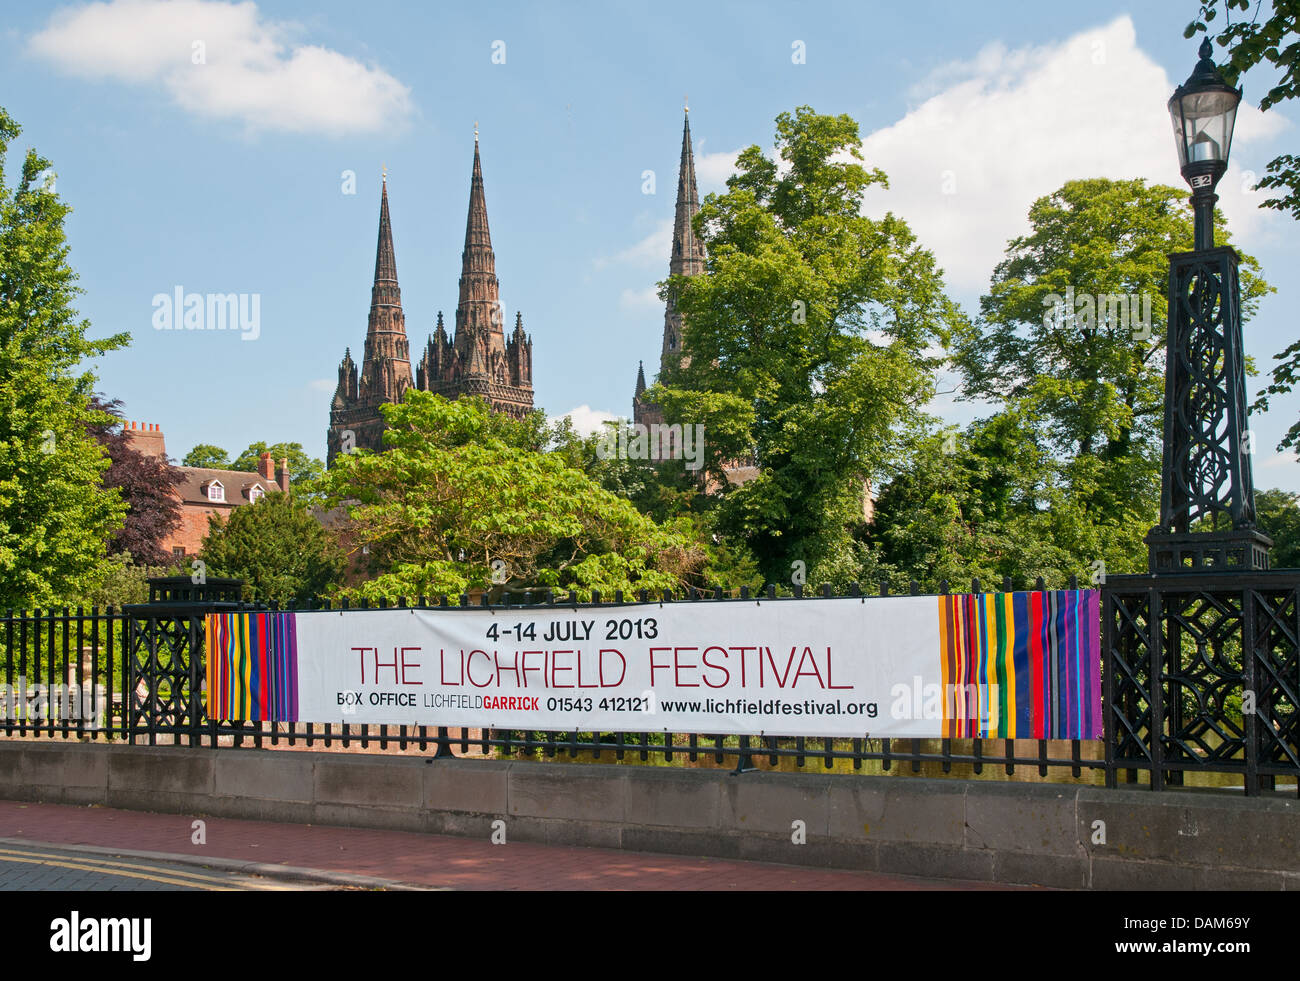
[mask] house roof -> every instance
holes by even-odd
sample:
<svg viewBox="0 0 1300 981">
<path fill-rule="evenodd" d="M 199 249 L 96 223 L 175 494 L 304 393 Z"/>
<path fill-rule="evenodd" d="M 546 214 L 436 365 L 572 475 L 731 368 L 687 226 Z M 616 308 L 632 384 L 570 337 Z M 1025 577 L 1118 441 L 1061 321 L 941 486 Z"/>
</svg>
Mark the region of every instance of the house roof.
<svg viewBox="0 0 1300 981">
<path fill-rule="evenodd" d="M 740 485 L 756 478 L 760 472 L 759 468 L 755 466 L 746 466 L 742 467 L 725 468 L 724 473 L 731 485 Z"/>
<path fill-rule="evenodd" d="M 208 505 L 216 502 L 209 501 L 206 488 L 214 480 L 219 481 L 225 490 L 225 504 L 248 503 L 249 493 L 254 487 L 260 487 L 266 492 L 276 492 L 281 489 L 275 480 L 269 480 L 254 472 L 243 472 L 220 469 L 182 466 L 178 468 L 185 476 L 176 488 L 183 502 Z"/>
</svg>

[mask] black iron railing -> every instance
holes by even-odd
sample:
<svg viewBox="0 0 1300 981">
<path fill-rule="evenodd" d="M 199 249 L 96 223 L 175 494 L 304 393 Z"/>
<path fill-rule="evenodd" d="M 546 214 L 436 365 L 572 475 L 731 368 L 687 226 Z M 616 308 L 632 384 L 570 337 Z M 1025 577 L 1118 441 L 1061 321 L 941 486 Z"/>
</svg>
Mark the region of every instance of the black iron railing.
<svg viewBox="0 0 1300 981">
<path fill-rule="evenodd" d="M 1300 683 L 1300 573 L 1273 572 L 1254 585 L 1189 573 L 1184 595 L 1163 577 L 1112 577 L 1102 589 L 1105 742 L 1065 740 L 827 738 L 651 732 L 568 732 L 374 724 L 235 722 L 206 718 L 202 618 L 208 612 L 267 609 L 237 602 L 228 584 L 209 594 L 158 590 L 164 601 L 118 609 L 12 611 L 0 620 L 5 688 L 3 735 L 32 738 L 81 738 L 226 747 L 334 749 L 561 760 L 686 763 L 743 770 L 793 766 L 889 773 L 1149 784 L 1154 789 L 1197 782 L 1188 774 L 1209 773 L 1254 793 L 1300 774 L 1299 725 L 1295 711 Z M 753 603 L 749 589 L 680 594 L 596 597 L 588 604 L 540 590 L 508 594 L 490 603 L 487 596 L 397 598 L 393 603 L 309 604 L 295 609 L 506 609 L 540 605 L 602 610 L 632 603 Z M 1166 615 L 1188 596 L 1177 645 L 1155 635 L 1147 614 L 1153 593 Z M 761 596 L 765 602 L 814 602 L 834 596 L 827 586 L 814 595 L 797 586 L 784 598 L 770 585 Z M 1254 640 L 1256 655 L 1242 662 L 1229 636 L 1240 625 Z M 1251 713 L 1241 713 L 1241 695 L 1252 691 Z M 863 596 L 856 584 L 843 595 Z"/>
<path fill-rule="evenodd" d="M 123 653 L 128 619 L 119 609 L 92 607 L 88 612 L 82 608 L 11 611 L 0 620 L 0 642 L 3 646 L 3 691 L 0 695 L 0 726 L 5 736 L 125 738 Z"/>
</svg>

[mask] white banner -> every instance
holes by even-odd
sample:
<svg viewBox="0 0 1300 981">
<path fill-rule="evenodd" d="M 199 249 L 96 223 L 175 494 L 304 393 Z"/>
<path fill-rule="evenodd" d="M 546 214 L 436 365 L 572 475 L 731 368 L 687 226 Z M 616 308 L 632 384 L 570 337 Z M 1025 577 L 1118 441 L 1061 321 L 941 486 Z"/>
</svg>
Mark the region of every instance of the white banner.
<svg viewBox="0 0 1300 981">
<path fill-rule="evenodd" d="M 943 611 L 1014 610 L 1010 593 L 971 597 L 840 598 L 803 601 L 711 601 L 595 608 L 330 611 L 269 614 L 230 614 L 209 618 L 209 688 L 213 710 L 222 718 L 238 718 L 592 732 L 643 731 L 855 737 L 931 737 L 980 733 L 954 730 L 947 719 L 973 719 L 979 730 L 1011 736 L 1016 714 L 1014 677 L 1002 677 L 1014 702 L 999 694 L 998 661 L 980 656 L 978 634 L 984 614 L 970 611 L 965 625 Z M 1076 597 L 1096 594 L 1013 594 L 1021 597 Z M 975 654 L 960 654 L 962 640 Z M 1061 700 L 1062 715 L 1075 709 Z"/>
</svg>

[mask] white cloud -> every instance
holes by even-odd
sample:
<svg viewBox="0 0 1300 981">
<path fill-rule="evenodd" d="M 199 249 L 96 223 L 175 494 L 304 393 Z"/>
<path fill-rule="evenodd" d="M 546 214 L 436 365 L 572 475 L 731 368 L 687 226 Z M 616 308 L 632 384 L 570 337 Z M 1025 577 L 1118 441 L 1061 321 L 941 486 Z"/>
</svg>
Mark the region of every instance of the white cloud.
<svg viewBox="0 0 1300 981">
<path fill-rule="evenodd" d="M 611 256 L 599 257 L 595 260 L 596 268 L 604 268 L 610 265 L 628 264 L 638 266 L 662 265 L 666 268 L 671 251 L 673 222 L 669 218 L 655 223 L 653 230 L 633 245 Z"/>
<path fill-rule="evenodd" d="M 1289 451 L 1277 453 L 1266 458 L 1262 463 L 1262 468 L 1273 468 L 1281 466 L 1290 466 L 1300 462 L 1300 456 L 1293 452 Z"/>
<path fill-rule="evenodd" d="M 311 380 L 308 384 L 308 388 L 313 391 L 320 392 L 327 392 L 332 393 L 337 387 L 337 379 L 317 379 Z"/>
<path fill-rule="evenodd" d="M 1177 82 L 1137 45 L 1132 20 L 1123 17 L 1055 44 L 1009 50 L 998 43 L 985 48 L 971 61 L 943 66 L 922 87 L 932 94 L 895 124 L 868 135 L 862 144 L 867 165 L 882 167 L 890 179 L 890 189 L 870 191 L 866 208 L 877 215 L 889 209 L 908 221 L 924 246 L 934 251 L 951 288 L 982 292 L 1009 239 L 1028 230 L 1026 214 L 1034 200 L 1058 189 L 1066 180 L 1090 177 L 1135 178 L 1182 187 L 1166 104 Z M 1235 162 L 1220 185 L 1221 203 L 1238 241 L 1246 241 L 1273 216 L 1256 208 L 1263 195 L 1241 194 L 1242 173 Z M 1272 137 L 1288 124 L 1276 114 L 1263 114 L 1243 103 L 1238 119 L 1233 151 Z M 1195 62 L 1189 47 L 1188 72 Z"/>
<path fill-rule="evenodd" d="M 378 132 L 402 123 L 412 111 L 409 89 L 385 71 L 321 46 L 293 42 L 294 26 L 263 19 L 254 2 L 232 3 L 216 0 L 111 0 L 58 11 L 29 42 L 29 50 L 69 75 L 160 87 L 183 109 L 205 117 L 242 121 L 249 129 L 340 134 Z"/>
<path fill-rule="evenodd" d="M 713 153 L 696 155 L 695 162 L 698 191 L 701 197 L 710 192 L 725 192 L 725 181 L 735 172 L 736 161 L 741 151 L 737 149 L 732 151 L 721 151 Z"/>
<path fill-rule="evenodd" d="M 623 289 L 620 294 L 620 306 L 626 309 L 640 310 L 661 308 L 664 302 L 658 298 L 658 286 L 652 285 L 641 289 L 629 288 Z"/>
<path fill-rule="evenodd" d="M 613 421 L 620 418 L 614 414 L 600 410 L 593 409 L 588 405 L 584 404 L 559 417 L 570 419 L 576 432 L 580 435 L 587 436 L 603 431 L 603 423 L 607 421 Z"/>
</svg>

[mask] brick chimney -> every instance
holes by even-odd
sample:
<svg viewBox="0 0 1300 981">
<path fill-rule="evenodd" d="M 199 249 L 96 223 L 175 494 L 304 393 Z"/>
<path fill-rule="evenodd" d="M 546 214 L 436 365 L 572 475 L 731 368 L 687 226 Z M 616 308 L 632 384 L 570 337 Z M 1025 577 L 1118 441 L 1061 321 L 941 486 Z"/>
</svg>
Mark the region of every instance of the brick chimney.
<svg viewBox="0 0 1300 981">
<path fill-rule="evenodd" d="M 128 446 L 143 455 L 161 458 L 166 458 L 164 436 L 159 424 L 143 423 L 129 421 L 123 423 L 123 430 L 127 438 Z"/>
<path fill-rule="evenodd" d="M 288 466 L 288 460 L 286 456 L 279 461 L 279 485 L 282 492 L 288 493 L 290 485 L 290 476 Z"/>
<path fill-rule="evenodd" d="M 258 464 L 258 472 L 261 477 L 268 481 L 274 482 L 275 478 L 274 463 L 270 451 L 261 453 Z"/>
</svg>

